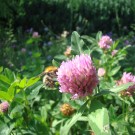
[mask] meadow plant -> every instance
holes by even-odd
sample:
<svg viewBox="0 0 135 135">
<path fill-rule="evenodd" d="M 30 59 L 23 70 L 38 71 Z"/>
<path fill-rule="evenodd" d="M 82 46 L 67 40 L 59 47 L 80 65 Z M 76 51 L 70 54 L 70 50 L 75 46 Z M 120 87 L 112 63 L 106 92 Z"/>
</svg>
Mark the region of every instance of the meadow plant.
<svg viewBox="0 0 135 135">
<path fill-rule="evenodd" d="M 22 48 L 21 51 L 21 52 L 25 54 L 27 50 L 26 48 Z"/>
<path fill-rule="evenodd" d="M 79 57 L 79 55 L 77 56 L 73 59 L 66 62 L 62 62 L 62 63 L 59 69 L 58 67 L 58 71 L 57 73 L 58 77 L 57 79 L 60 85 L 60 92 L 65 93 L 69 93 L 71 94 L 73 99 L 80 98 L 80 97 L 84 97 L 93 93 L 93 89 L 97 86 L 98 82 L 98 79 L 95 67 L 94 67 L 90 56 L 85 54 L 86 55 L 82 54 Z"/>
<path fill-rule="evenodd" d="M 6 100 L 4 103 L 3 101 L 0 105 L 0 112 L 3 113 L 7 112 L 7 111 L 9 107 L 9 104 Z"/>
<path fill-rule="evenodd" d="M 134 84 L 134 85 L 129 87 L 129 88 L 122 92 L 122 94 L 126 95 L 130 95 L 131 96 L 135 91 L 135 76 L 130 73 L 128 73 L 124 72 L 120 80 L 118 81 L 117 82 L 118 85 L 127 84 L 125 83 L 133 82 Z"/>
<path fill-rule="evenodd" d="M 111 48 L 110 47 L 113 43 L 112 39 L 110 37 L 106 35 L 107 36 L 102 36 L 99 42 L 97 43 L 99 44 L 100 48 L 105 49 Z"/>
<path fill-rule="evenodd" d="M 68 36 L 69 32 L 67 31 L 63 31 L 63 34 L 62 32 L 61 37 L 66 38 Z"/>
<path fill-rule="evenodd" d="M 32 35 L 33 38 L 37 38 L 40 37 L 39 33 L 37 32 L 33 32 Z"/>
<path fill-rule="evenodd" d="M 52 58 L 57 51 L 62 53 L 55 56 L 51 64 L 47 62 L 47 57 L 40 54 L 40 52 L 35 52 L 26 48 L 27 50 L 32 52 L 31 57 L 27 57 L 28 65 L 23 64 L 24 70 L 16 73 L 6 68 L 0 67 L 0 98 L 2 103 L 0 105 L 1 116 L 0 123 L 0 135 L 19 134 L 57 135 L 81 135 L 79 134 L 87 135 L 91 134 L 96 135 L 116 135 L 135 134 L 135 124 L 134 120 L 135 116 L 134 109 L 135 77 L 132 73 L 128 73 L 122 66 L 124 60 L 126 55 L 126 47 L 123 48 L 117 47 L 119 42 L 113 40 L 107 36 L 102 36 L 102 32 L 98 32 L 95 38 L 85 35 L 80 36 L 77 32 L 73 32 L 71 36 L 71 47 L 64 53 L 67 46 L 63 46 L 66 48 L 62 48 L 62 45 L 70 44 L 64 40 L 67 38 L 61 38 L 62 42 L 58 41 L 58 49 L 54 48 L 51 50 L 53 53 Z M 39 44 L 38 38 L 31 38 L 26 42 L 33 48 L 33 43 Z M 43 46 L 48 56 L 48 46 Z M 37 45 L 36 47 L 36 51 L 40 51 Z M 122 78 L 117 83 L 118 78 Z M 61 43 L 61 47 L 59 47 L 59 43 Z M 33 63 L 30 64 L 32 58 Z M 44 60 L 41 60 L 42 56 Z M 122 93 L 125 96 L 121 96 Z M 112 54 L 112 52 L 117 54 Z M 122 72 L 123 76 L 121 77 Z"/>
<path fill-rule="evenodd" d="M 98 71 L 98 76 L 100 77 L 104 76 L 106 72 L 104 68 L 99 68 Z"/>
<path fill-rule="evenodd" d="M 111 56 L 115 56 L 117 54 L 118 50 L 113 50 L 111 54 L 113 55 Z"/>
<path fill-rule="evenodd" d="M 71 54 L 71 47 L 67 47 L 66 51 L 64 53 L 65 56 L 69 57 Z"/>
</svg>

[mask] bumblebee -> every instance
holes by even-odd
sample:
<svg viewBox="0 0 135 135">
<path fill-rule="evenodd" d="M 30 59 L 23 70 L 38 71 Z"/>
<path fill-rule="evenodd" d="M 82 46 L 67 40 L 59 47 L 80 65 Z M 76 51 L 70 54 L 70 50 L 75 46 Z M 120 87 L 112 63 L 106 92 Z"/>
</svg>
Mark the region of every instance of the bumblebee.
<svg viewBox="0 0 135 135">
<path fill-rule="evenodd" d="M 54 88 L 56 80 L 57 74 L 56 76 L 57 68 L 58 67 L 50 66 L 48 67 L 47 67 L 43 73 L 44 77 L 43 78 L 43 82 L 45 85 L 46 86 L 52 88 Z"/>
</svg>

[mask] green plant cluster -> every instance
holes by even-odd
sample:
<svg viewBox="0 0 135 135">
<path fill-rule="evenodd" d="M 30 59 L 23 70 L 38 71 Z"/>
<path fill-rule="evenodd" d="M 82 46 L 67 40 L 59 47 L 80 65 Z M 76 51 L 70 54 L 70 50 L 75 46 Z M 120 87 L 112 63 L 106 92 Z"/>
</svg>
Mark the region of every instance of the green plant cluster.
<svg viewBox="0 0 135 135">
<path fill-rule="evenodd" d="M 102 36 L 102 32 L 97 32 L 96 37 L 92 37 L 87 35 L 80 36 L 76 31 L 71 34 L 71 50 L 70 55 L 66 56 L 62 52 L 66 46 L 65 44 L 69 42 L 66 38 L 61 38 L 55 41 L 57 42 L 51 41 L 57 46 L 49 49 L 50 52 L 45 52 L 53 54 L 52 66 L 59 68 L 62 61 L 66 61 L 73 58 L 77 55 L 84 54 L 91 55 L 93 63 L 97 70 L 102 67 L 106 70 L 105 76 L 99 77 L 99 85 L 93 90 L 93 94 L 82 99 L 71 100 L 71 95 L 64 93 L 59 93 L 59 84 L 56 78 L 51 79 L 55 82 L 53 88 L 48 86 L 46 82 L 42 81 L 43 78 L 50 77 L 47 71 L 50 67 L 44 71 L 44 66 L 47 67 L 51 65 L 51 62 L 48 63 L 43 57 L 42 51 L 48 46 L 41 48 L 37 46 L 41 43 L 42 36 L 34 37 L 29 36 L 29 37 L 25 42 L 27 49 L 34 49 L 30 51 L 34 52 L 31 57 L 23 52 L 21 55 L 20 51 L 17 51 L 17 57 L 26 60 L 21 68 L 22 72 L 21 73 L 18 66 L 18 70 L 13 70 L 0 66 L 0 98 L 1 102 L 8 101 L 9 105 L 8 111 L 0 115 L 0 134 L 3 135 L 16 135 L 14 134 L 21 135 L 74 135 L 81 135 L 79 134 L 87 135 L 91 134 L 100 135 L 130 135 L 135 134 L 135 121 L 134 123 L 135 115 L 135 105 L 134 101 L 135 97 L 135 90 L 132 96 L 124 95 L 121 93 L 127 90 L 131 86 L 135 84 L 131 82 L 124 84 L 118 86 L 116 82 L 121 78 L 123 72 L 129 72 L 129 71 L 133 73 L 134 69 L 132 67 L 130 70 L 122 65 L 121 62 L 126 64 L 127 62 L 125 58 L 128 54 L 128 49 L 133 49 L 133 46 L 129 46 L 121 47 L 118 40 L 114 41 L 112 45 L 108 50 L 104 50 L 99 47 L 98 43 Z M 66 103 L 73 107 L 71 115 L 64 115 L 67 108 L 61 109 L 61 106 Z M 112 57 L 112 51 L 117 49 L 119 51 Z M 53 50 L 58 50 L 59 53 L 54 53 Z M 31 58 L 34 58 L 34 61 L 31 61 Z M 70 107 L 68 111 L 71 109 Z M 66 114 L 70 114 L 69 112 Z"/>
</svg>

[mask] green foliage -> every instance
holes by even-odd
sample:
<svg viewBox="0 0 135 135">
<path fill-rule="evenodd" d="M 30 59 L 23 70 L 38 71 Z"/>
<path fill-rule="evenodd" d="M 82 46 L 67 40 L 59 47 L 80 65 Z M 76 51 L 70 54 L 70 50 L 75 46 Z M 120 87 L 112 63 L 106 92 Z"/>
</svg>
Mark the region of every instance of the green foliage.
<svg viewBox="0 0 135 135">
<path fill-rule="evenodd" d="M 91 112 L 88 116 L 88 120 L 89 124 L 91 127 L 93 132 L 98 135 L 99 134 L 105 135 L 109 135 L 111 134 L 109 124 L 109 118 L 107 109 L 103 107 L 103 105 L 98 101 L 92 101 L 90 110 Z"/>
<path fill-rule="evenodd" d="M 62 135 L 63 134 L 68 135 L 68 133 L 70 129 L 78 120 L 82 115 L 84 112 L 86 108 L 87 103 L 88 105 L 89 100 L 87 100 L 81 107 L 77 113 L 73 116 L 71 120 L 70 119 L 67 121 L 66 121 L 65 125 L 61 127 L 60 134 Z"/>
<path fill-rule="evenodd" d="M 118 86 L 118 87 L 110 89 L 111 92 L 113 92 L 117 93 L 126 89 L 130 86 L 131 86 L 135 83 L 129 82 L 131 83 L 123 84 L 122 86 Z"/>
<path fill-rule="evenodd" d="M 40 26 L 44 27 L 44 24 L 48 26 L 54 30 L 54 31 L 59 33 L 65 29 L 70 30 L 68 31 L 74 30 L 78 28 L 80 32 L 95 32 L 100 29 L 101 30 L 107 32 L 112 30 L 113 31 L 120 31 L 125 32 L 127 31 L 122 28 L 126 27 L 129 29 L 134 26 L 135 14 L 134 15 L 135 7 L 135 2 L 132 0 L 128 1 L 122 0 L 115 0 L 108 3 L 108 0 L 99 0 L 101 1 L 95 0 L 96 1 L 90 0 L 76 0 L 72 1 L 72 0 L 67 1 L 63 0 L 42 0 L 38 1 L 34 0 L 19 0 L 21 1 L 13 0 L 11 2 L 8 0 L 1 0 L 0 13 L 0 25 L 2 26 L 9 25 L 6 23 L 12 20 L 13 24 L 13 26 L 22 27 L 23 27 L 23 29 L 32 27 L 36 29 L 38 29 L 38 31 L 42 31 L 43 28 L 39 27 Z M 63 13 L 63 17 L 61 19 L 61 13 Z M 36 10 L 34 9 L 39 9 L 40 6 L 40 10 Z M 59 24 L 59 27 L 56 25 Z"/>
<path fill-rule="evenodd" d="M 80 39 L 80 35 L 76 32 L 74 32 L 72 33 L 71 42 L 71 46 L 73 51 L 77 53 L 75 54 L 81 54 L 82 52 L 82 48 L 84 44 L 83 40 Z"/>
<path fill-rule="evenodd" d="M 17 48 L 12 52 L 15 57 L 8 57 L 8 59 L 14 66 L 9 69 L 6 65 L 1 62 L 2 67 L 0 67 L 0 102 L 8 101 L 10 105 L 7 112 L 4 113 L 0 112 L 0 134 L 17 134 L 44 135 L 42 134 L 51 135 L 79 135 L 81 134 L 86 135 L 94 133 L 96 135 L 116 135 L 135 134 L 135 125 L 134 118 L 135 120 L 134 107 L 134 94 L 130 96 L 122 94 L 130 87 L 134 85 L 134 83 L 123 84 L 118 86 L 117 82 L 121 77 L 123 72 L 127 70 L 128 67 L 124 68 L 127 63 L 126 57 L 129 56 L 128 51 L 133 47 L 121 45 L 122 43 L 120 39 L 115 40 L 109 49 L 105 50 L 100 48 L 98 43 L 102 36 L 102 32 L 98 32 L 97 34 L 92 36 L 86 35 L 80 35 L 78 32 L 74 31 L 71 36 L 71 41 L 69 41 L 68 37 L 60 37 L 58 39 L 49 30 L 45 38 L 42 34 L 36 38 L 32 38 L 32 33 L 27 34 L 21 41 L 18 37 L 19 42 Z M 103 76 L 98 76 L 99 80 L 99 85 L 93 91 L 92 95 L 85 97 L 82 99 L 71 100 L 70 95 L 59 92 L 59 85 L 57 78 L 50 76 L 51 73 L 46 71 L 45 68 L 52 65 L 58 68 L 63 61 L 66 61 L 83 53 L 90 55 L 98 73 L 98 68 L 104 68 L 106 72 Z M 61 110 L 61 106 L 66 103 L 69 104 L 73 109 L 73 114 L 68 116 L 63 114 Z M 15 36 L 9 36 L 13 34 L 12 31 L 7 37 L 7 45 L 5 49 L 8 54 L 9 51 L 10 41 L 14 42 Z M 76 6 L 76 2 L 70 1 L 72 4 L 73 12 L 77 11 L 82 0 L 80 0 Z M 64 53 L 68 45 L 71 46 L 71 51 L 67 57 Z M 54 81 L 54 87 L 47 86 L 44 81 Z M 113 50 L 117 50 L 117 52 L 113 57 L 112 52 Z M 51 60 L 46 59 L 48 55 L 52 56 Z M 3 52 L 2 57 L 9 56 Z M 33 5 L 33 1 L 29 1 L 29 5 Z M 20 67 L 19 62 L 24 62 Z M 51 4 L 52 1 L 46 1 Z M 22 5 L 26 2 L 22 1 Z M 27 53 L 31 50 L 31 54 Z M 23 51 L 20 50 L 24 47 Z M 44 80 L 48 77 L 48 80 Z M 41 79 L 44 79 L 43 83 Z M 128 65 L 130 65 L 129 61 Z"/>
</svg>

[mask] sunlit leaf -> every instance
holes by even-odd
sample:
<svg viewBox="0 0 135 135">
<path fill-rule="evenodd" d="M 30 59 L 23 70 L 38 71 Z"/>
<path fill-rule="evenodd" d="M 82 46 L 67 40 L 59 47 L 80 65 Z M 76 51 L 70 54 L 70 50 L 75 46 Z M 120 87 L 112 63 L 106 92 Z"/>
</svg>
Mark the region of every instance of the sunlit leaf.
<svg viewBox="0 0 135 135">
<path fill-rule="evenodd" d="M 57 55 L 53 58 L 60 60 L 66 60 L 67 57 L 63 55 Z"/>
<path fill-rule="evenodd" d="M 26 77 L 24 78 L 20 81 L 19 86 L 20 88 L 24 88 L 25 87 L 27 82 L 27 78 Z"/>
<path fill-rule="evenodd" d="M 36 98 L 38 94 L 41 87 L 43 87 L 43 84 L 40 85 L 33 89 L 31 93 L 28 95 L 28 99 L 31 100 L 34 98 Z"/>
<path fill-rule="evenodd" d="M 0 74 L 3 70 L 3 67 L 1 65 L 0 70 Z"/>
<path fill-rule="evenodd" d="M 7 92 L 1 91 L 0 92 L 0 99 L 4 100 L 11 101 L 11 97 L 10 96 Z"/>
<path fill-rule="evenodd" d="M 15 79 L 16 78 L 14 72 L 7 68 L 5 68 L 4 70 L 5 76 L 11 81 L 9 82 L 13 82 Z"/>
<path fill-rule="evenodd" d="M 20 112 L 22 115 L 23 111 L 21 111 L 25 108 L 24 107 L 23 105 L 17 105 L 13 108 L 12 109 L 11 111 L 10 109 L 10 114 L 9 114 L 12 119 L 16 114 L 16 113 Z"/>
<path fill-rule="evenodd" d="M 113 94 L 113 92 L 108 90 L 102 90 L 102 91 L 94 95 L 96 97 L 97 97 L 109 94 Z"/>
<path fill-rule="evenodd" d="M 41 77 L 34 77 L 30 78 L 27 82 L 26 87 L 29 87 L 36 83 L 40 78 Z"/>
<path fill-rule="evenodd" d="M 120 86 L 115 87 L 109 90 L 112 92 L 117 93 L 121 91 L 126 90 L 128 88 L 130 87 L 128 86 L 131 86 L 135 83 L 129 82 L 130 83 L 120 85 Z"/>
<path fill-rule="evenodd" d="M 80 40 L 80 36 L 75 30 L 72 34 L 71 39 L 71 45 L 72 51 L 76 53 L 77 54 L 81 54 L 82 52 L 82 48 L 84 44 L 84 42 L 81 38 Z"/>
<path fill-rule="evenodd" d="M 99 41 L 100 40 L 102 36 L 102 32 L 100 31 L 99 31 L 96 36 L 96 40 Z"/>
<path fill-rule="evenodd" d="M 31 38 L 27 40 L 26 43 L 27 44 L 31 44 L 35 41 Z"/>
<path fill-rule="evenodd" d="M 16 80 L 16 81 L 12 83 L 8 89 L 7 93 L 10 95 L 10 99 L 13 99 L 14 97 L 15 92 L 17 85 L 18 87 L 19 80 Z"/>
<path fill-rule="evenodd" d="M 90 115 L 89 113 L 88 118 L 88 120 L 89 124 L 92 129 L 92 131 L 93 131 L 95 135 L 111 135 L 111 133 L 109 123 L 109 118 L 107 109 L 105 108 L 104 107 L 99 101 L 95 100 L 94 99 L 91 103 Z"/>
<path fill-rule="evenodd" d="M 52 62 L 53 66 L 58 67 L 60 66 L 60 62 L 59 64 L 57 61 L 53 59 Z"/>
<path fill-rule="evenodd" d="M 9 135 L 10 129 L 6 123 L 0 120 L 0 135 Z"/>
<path fill-rule="evenodd" d="M 91 44 L 96 43 L 97 43 L 96 39 L 92 37 L 90 37 L 86 35 L 80 37 L 83 39 L 84 39 L 90 43 L 93 43 Z"/>
<path fill-rule="evenodd" d="M 113 50 L 116 49 L 116 48 L 118 45 L 120 41 L 118 40 L 114 42 L 112 46 Z"/>
<path fill-rule="evenodd" d="M 111 76 L 115 75 L 120 69 L 122 67 L 118 66 L 114 68 L 109 72 L 109 74 L 107 75 Z"/>
<path fill-rule="evenodd" d="M 12 83 L 11 82 L 6 76 L 2 75 L 0 75 L 0 80 L 8 84 Z"/>
</svg>

